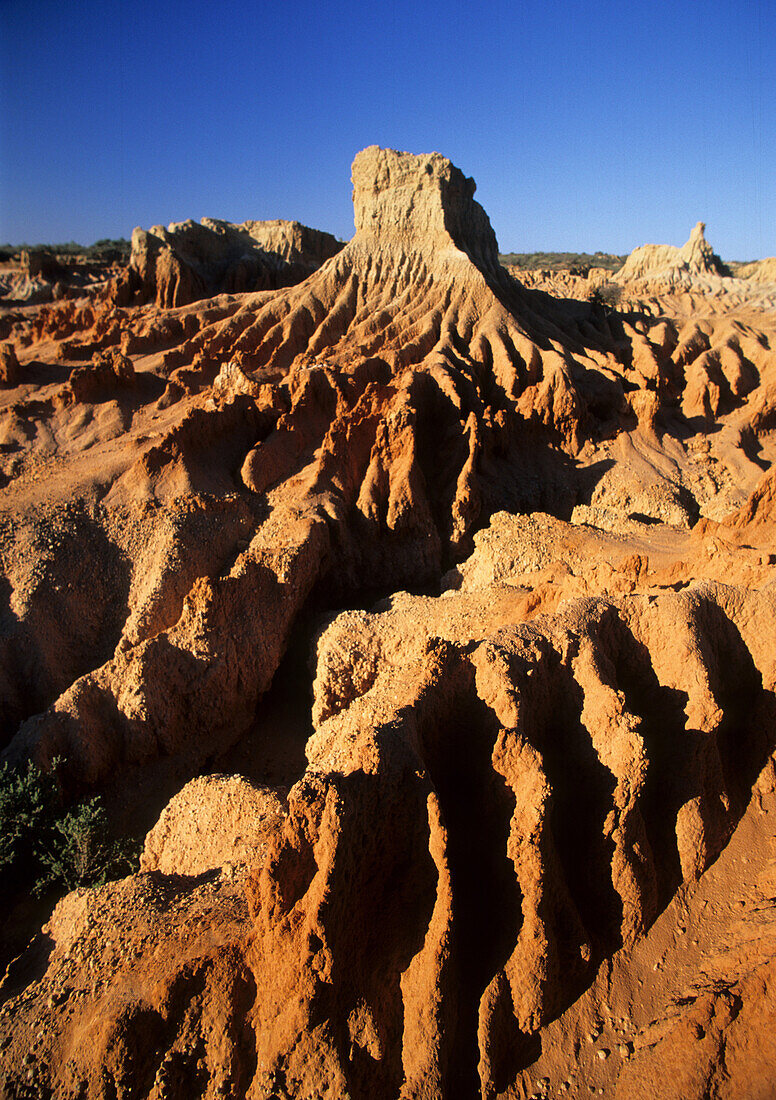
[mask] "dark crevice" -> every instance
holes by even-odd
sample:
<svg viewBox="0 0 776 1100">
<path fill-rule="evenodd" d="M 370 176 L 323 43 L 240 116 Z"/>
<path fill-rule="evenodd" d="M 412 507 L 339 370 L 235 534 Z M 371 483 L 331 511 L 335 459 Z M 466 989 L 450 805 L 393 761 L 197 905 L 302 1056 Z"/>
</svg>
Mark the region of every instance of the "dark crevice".
<svg viewBox="0 0 776 1100">
<path fill-rule="evenodd" d="M 429 830 L 426 806 L 429 785 L 415 774 L 408 757 L 406 769 L 400 766 L 385 776 L 371 776 L 358 771 L 337 780 L 340 814 L 337 850 L 320 913 L 332 962 L 331 981 L 320 986 L 310 1013 L 312 1021 L 330 1022 L 352 1100 L 388 1100 L 398 1095 L 403 1078 L 402 1045 L 405 1011 L 400 979 L 421 950 L 434 908 L 439 873 L 429 852 Z M 349 1022 L 354 1011 L 368 1013 L 380 1048 L 378 1053 Z"/>
<path fill-rule="evenodd" d="M 240 773 L 255 782 L 285 789 L 290 788 L 302 775 L 306 766 L 305 746 L 313 732 L 312 715 L 312 674 L 310 666 L 312 640 L 320 626 L 320 616 L 307 611 L 299 615 L 291 632 L 287 648 L 274 674 L 270 688 L 259 698 L 252 724 L 232 747 L 210 759 L 204 767 L 203 772 Z"/>
<path fill-rule="evenodd" d="M 446 1095 L 452 1100 L 463 1100 L 479 1094 L 478 1009 L 484 990 L 511 956 L 521 924 L 521 896 L 507 848 L 510 825 L 515 807 L 514 795 L 492 763 L 492 751 L 500 728 L 493 713 L 476 695 L 471 669 L 461 668 L 457 683 L 447 683 L 443 707 L 423 718 L 422 750 L 429 777 L 437 791 L 448 839 L 448 855 L 453 897 L 453 924 L 452 951 L 456 980 L 457 1018 L 446 1039 L 449 1050 L 449 1085 Z"/>
<path fill-rule="evenodd" d="M 621 947 L 622 901 L 612 885 L 611 870 L 614 851 L 614 842 L 605 836 L 605 822 L 613 804 L 615 778 L 601 762 L 581 719 L 584 701 L 582 690 L 574 677 L 573 671 L 553 649 L 548 651 L 540 668 L 548 685 L 544 706 L 533 712 L 539 720 L 530 732 L 530 740 L 542 751 L 544 768 L 553 792 L 551 818 L 551 830 L 568 888 L 593 948 L 592 964 Z"/>
<path fill-rule="evenodd" d="M 762 676 L 754 664 L 751 654 L 737 627 L 714 601 L 704 599 L 698 607 L 703 664 L 709 671 L 710 685 L 715 699 L 722 712 L 722 719 L 715 733 L 727 795 L 734 820 L 738 821 L 750 800 L 752 788 L 767 758 L 776 745 L 776 699 L 773 693 L 764 690 Z"/>
<path fill-rule="evenodd" d="M 602 622 L 601 636 L 615 671 L 616 687 L 624 694 L 626 709 L 639 719 L 638 731 L 644 742 L 649 769 L 638 802 L 654 860 L 657 900 L 657 914 L 665 908 L 682 882 L 682 872 L 676 834 L 676 822 L 679 809 L 686 800 L 683 759 L 688 743 L 685 709 L 688 699 L 687 693 L 660 684 L 653 667 L 651 655 L 647 647 L 637 640 L 615 613 Z"/>
</svg>

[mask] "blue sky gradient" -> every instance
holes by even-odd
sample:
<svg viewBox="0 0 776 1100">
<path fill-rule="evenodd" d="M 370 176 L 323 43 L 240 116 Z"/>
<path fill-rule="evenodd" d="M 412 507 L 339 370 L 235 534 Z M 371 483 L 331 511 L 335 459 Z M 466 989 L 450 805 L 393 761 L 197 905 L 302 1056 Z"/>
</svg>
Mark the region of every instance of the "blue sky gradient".
<svg viewBox="0 0 776 1100">
<path fill-rule="evenodd" d="M 478 182 L 478 198 L 491 218 L 502 251 L 571 250 L 626 252 L 646 241 L 682 244 L 698 218 L 707 221 L 707 238 L 727 260 L 776 254 L 776 4 L 771 0 L 687 0 L 470 2 L 425 0 L 236 3 L 69 0 L 0 0 L 0 242 L 81 241 L 129 235 L 133 227 L 193 218 L 294 218 L 347 239 L 353 232 L 349 171 L 354 154 L 369 143 L 417 152 L 440 151 Z"/>
</svg>

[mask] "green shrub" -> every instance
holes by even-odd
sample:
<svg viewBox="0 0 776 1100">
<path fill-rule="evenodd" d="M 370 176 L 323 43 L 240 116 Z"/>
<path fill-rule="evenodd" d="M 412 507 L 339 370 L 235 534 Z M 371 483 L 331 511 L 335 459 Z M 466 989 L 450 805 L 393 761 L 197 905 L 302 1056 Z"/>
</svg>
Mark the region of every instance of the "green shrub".
<svg viewBox="0 0 776 1100">
<path fill-rule="evenodd" d="M 5 763 L 0 770 L 0 873 L 15 871 L 25 862 L 34 857 L 35 839 L 44 835 L 51 827 L 60 798 L 55 776 L 57 760 L 51 773 L 43 773 L 30 761 L 25 769 L 12 769 Z"/>
<path fill-rule="evenodd" d="M 136 866 L 139 843 L 128 839 L 114 839 L 99 797 L 85 800 L 66 810 L 63 806 L 56 773 L 61 761 L 54 760 L 51 772 L 43 772 L 31 761 L 25 767 L 11 768 L 4 764 L 0 771 L 0 884 L 7 889 L 29 889 L 37 895 L 52 889 L 71 890 L 79 886 L 98 885 L 132 871 Z"/>
<path fill-rule="evenodd" d="M 55 820 L 46 838 L 37 844 L 36 854 L 41 873 L 33 887 L 33 892 L 39 894 L 55 886 L 63 886 L 69 891 L 81 886 L 101 885 L 110 880 L 132 872 L 136 868 L 137 846 L 132 840 L 111 838 L 106 815 L 99 798 L 95 797 L 82 803 Z"/>
<path fill-rule="evenodd" d="M 621 302 L 622 294 L 622 288 L 619 284 L 612 282 L 605 282 L 593 290 L 588 299 L 590 304 L 601 309 L 605 312 L 616 310 Z"/>
</svg>

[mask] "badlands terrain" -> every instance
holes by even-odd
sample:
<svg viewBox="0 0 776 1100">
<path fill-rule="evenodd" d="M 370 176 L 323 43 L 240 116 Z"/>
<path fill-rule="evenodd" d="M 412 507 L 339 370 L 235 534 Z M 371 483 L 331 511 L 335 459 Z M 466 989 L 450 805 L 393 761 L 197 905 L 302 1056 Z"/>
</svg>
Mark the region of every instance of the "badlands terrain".
<svg viewBox="0 0 776 1100">
<path fill-rule="evenodd" d="M 356 235 L 346 244 L 295 223 L 202 221 L 134 231 L 130 263 L 69 279 L 29 267 L 6 275 L 0 350 L 0 681 L 4 760 L 50 768 L 55 758 L 66 803 L 101 794 L 115 832 L 145 837 L 139 870 L 125 879 L 67 894 L 50 913 L 9 902 L 0 1013 L 1 1096 L 97 1100 L 246 1097 L 256 1100 L 607 1097 L 623 1100 L 768 1100 L 776 1087 L 776 273 L 773 260 L 734 271 L 711 250 L 700 222 L 683 248 L 648 244 L 613 271 L 529 271 L 501 266 L 494 234 L 471 181 L 441 155 L 417 156 L 369 147 L 352 164 Z"/>
</svg>

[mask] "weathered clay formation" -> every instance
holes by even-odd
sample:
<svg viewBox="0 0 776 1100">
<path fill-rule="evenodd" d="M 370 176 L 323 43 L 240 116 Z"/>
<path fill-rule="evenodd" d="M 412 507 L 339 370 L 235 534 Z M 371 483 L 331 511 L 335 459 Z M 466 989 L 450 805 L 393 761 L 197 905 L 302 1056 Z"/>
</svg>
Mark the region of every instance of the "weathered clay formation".
<svg viewBox="0 0 776 1100">
<path fill-rule="evenodd" d="M 705 224 L 699 220 L 687 241 L 680 249 L 670 245 L 643 245 L 632 252 L 617 275 L 624 281 L 649 277 L 675 282 L 683 276 L 702 275 L 724 276 L 731 274 L 705 239 Z"/>
<path fill-rule="evenodd" d="M 692 302 L 694 294 L 713 309 L 713 299 L 722 299 L 722 309 L 726 311 L 746 303 L 770 310 L 776 305 L 776 276 L 772 258 L 749 265 L 734 265 L 735 270 L 722 262 L 705 238 L 705 223 L 698 222 L 686 243 L 680 249 L 670 245 L 645 245 L 635 249 L 613 278 L 625 288 L 626 294 L 634 294 L 642 300 L 654 294 L 661 295 L 669 288 L 686 293 Z"/>
<path fill-rule="evenodd" d="M 126 278 L 120 282 L 115 295 L 125 301 L 131 294 L 133 302 L 154 301 L 161 307 L 177 307 L 221 293 L 284 287 L 300 281 L 343 247 L 333 236 L 295 222 L 281 221 L 252 221 L 236 224 L 204 217 L 199 225 L 191 220 L 145 231 L 138 227 L 133 231 L 131 256 Z"/>
<path fill-rule="evenodd" d="M 0 653 L 5 758 L 61 765 L 66 796 L 103 792 L 116 826 L 147 833 L 138 874 L 66 896 L 23 953 L 7 951 L 0 1028 L 6 1094 L 67 1097 L 436 1098 L 588 1096 L 739 1100 L 769 1096 L 776 1058 L 773 1036 L 776 692 L 775 599 L 776 316 L 748 286 L 704 306 L 711 253 L 700 229 L 678 254 L 694 283 L 652 281 L 640 300 L 646 261 L 621 272 L 628 310 L 526 288 L 499 265 L 495 236 L 466 176 L 445 159 L 369 147 L 352 164 L 356 235 L 340 250 L 316 244 L 315 270 L 294 285 L 250 291 L 242 280 L 183 259 L 183 244 L 257 231 L 214 222 L 136 237 L 131 266 L 142 287 L 134 304 L 116 291 L 6 319 L 0 423 L 4 616 Z"/>
</svg>

